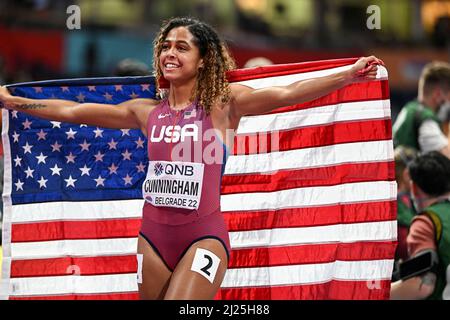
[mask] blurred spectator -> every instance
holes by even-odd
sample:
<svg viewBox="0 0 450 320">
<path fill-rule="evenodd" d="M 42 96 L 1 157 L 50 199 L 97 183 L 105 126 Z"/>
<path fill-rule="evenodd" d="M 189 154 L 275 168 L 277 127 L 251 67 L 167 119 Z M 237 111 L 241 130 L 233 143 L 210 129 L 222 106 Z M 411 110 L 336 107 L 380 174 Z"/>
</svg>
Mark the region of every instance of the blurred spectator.
<svg viewBox="0 0 450 320">
<path fill-rule="evenodd" d="M 263 57 L 255 57 L 250 59 L 245 63 L 244 68 L 252 68 L 269 65 L 273 64 L 273 62 L 267 58 Z"/>
<path fill-rule="evenodd" d="M 446 100 L 448 101 L 442 106 L 441 107 L 438 113 L 438 117 L 441 122 L 442 131 L 443 131 L 445 135 L 449 138 L 450 130 L 450 100 Z"/>
<path fill-rule="evenodd" d="M 426 65 L 423 70 L 419 81 L 418 92 L 418 99 L 410 102 L 403 107 L 394 124 L 393 128 L 394 142 L 395 146 L 402 145 L 414 148 L 424 153 L 435 150 L 441 152 L 450 157 L 450 152 L 447 138 L 442 131 L 440 125 L 440 121 L 437 115 L 440 108 L 450 101 L 450 64 L 443 62 L 433 62 Z"/>
<path fill-rule="evenodd" d="M 447 283 L 443 293 L 443 300 L 450 300 L 450 264 L 447 268 L 446 277 Z"/>
<path fill-rule="evenodd" d="M 438 47 L 444 47 L 450 44 L 450 17 L 448 16 L 443 16 L 438 18 L 433 31 L 432 38 L 434 44 Z"/>
<path fill-rule="evenodd" d="M 114 71 L 114 75 L 117 76 L 146 76 L 151 74 L 151 72 L 147 65 L 144 63 L 135 59 L 132 59 L 128 58 L 123 60 L 118 63 L 115 70 Z"/>
<path fill-rule="evenodd" d="M 398 188 L 397 199 L 397 211 L 398 233 L 398 245 L 396 253 L 396 260 L 406 260 L 408 256 L 406 243 L 406 239 L 412 219 L 416 214 L 410 193 L 410 176 L 407 168 L 408 164 L 416 158 L 417 154 L 416 150 L 404 146 L 400 146 L 394 149 L 395 169 L 395 175 Z"/>
<path fill-rule="evenodd" d="M 86 47 L 84 55 L 85 55 L 86 69 L 85 73 L 86 77 L 92 77 L 96 75 L 97 73 L 97 69 L 96 71 L 97 66 L 98 56 L 98 49 L 95 40 L 91 40 Z"/>
<path fill-rule="evenodd" d="M 408 166 L 411 179 L 411 192 L 414 205 L 419 215 L 413 218 L 407 240 L 409 256 L 414 257 L 426 250 L 431 250 L 438 260 L 436 268 L 406 280 L 397 281 L 391 285 L 391 299 L 428 299 L 439 300 L 443 298 L 443 292 L 446 285 L 446 271 L 450 263 L 450 159 L 435 150 L 415 158 Z"/>
<path fill-rule="evenodd" d="M 10 77 L 12 78 L 8 80 L 8 83 L 16 83 L 29 82 L 33 81 L 33 77 L 31 73 L 28 69 L 20 68 Z M 37 79 L 41 80 L 41 78 L 34 78 Z"/>
</svg>

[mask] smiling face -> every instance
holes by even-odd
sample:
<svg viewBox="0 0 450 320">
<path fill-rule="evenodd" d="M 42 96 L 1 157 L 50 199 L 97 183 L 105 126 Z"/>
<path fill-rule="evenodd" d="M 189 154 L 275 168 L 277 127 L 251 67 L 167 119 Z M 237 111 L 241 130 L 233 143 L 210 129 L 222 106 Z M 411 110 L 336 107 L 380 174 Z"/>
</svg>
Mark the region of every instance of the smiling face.
<svg viewBox="0 0 450 320">
<path fill-rule="evenodd" d="M 171 85 L 182 86 L 186 88 L 192 87 L 191 101 L 196 99 L 208 114 L 216 102 L 226 103 L 231 99 L 231 90 L 227 78 L 226 72 L 235 68 L 235 63 L 230 54 L 226 45 L 220 38 L 216 31 L 209 25 L 193 18 L 185 17 L 178 17 L 170 20 L 163 25 L 154 40 L 153 61 L 153 68 L 159 97 L 162 98 L 167 94 L 165 80 L 169 81 Z"/>
<path fill-rule="evenodd" d="M 200 52 L 195 42 L 195 38 L 186 27 L 178 27 L 169 31 L 161 46 L 161 51 L 159 57 L 159 66 L 165 79 L 171 82 L 184 82 L 193 80 L 197 77 L 198 71 L 203 65 L 203 60 L 200 56 Z"/>
</svg>

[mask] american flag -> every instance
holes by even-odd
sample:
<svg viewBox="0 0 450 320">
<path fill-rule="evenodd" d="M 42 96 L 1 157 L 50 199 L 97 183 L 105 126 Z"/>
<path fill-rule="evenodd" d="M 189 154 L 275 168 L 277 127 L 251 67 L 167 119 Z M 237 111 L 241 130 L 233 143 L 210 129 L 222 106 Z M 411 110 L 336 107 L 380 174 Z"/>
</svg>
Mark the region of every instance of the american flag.
<svg viewBox="0 0 450 320">
<path fill-rule="evenodd" d="M 20 112 L 4 110 L 5 184 L 6 193 L 3 235 L 4 251 L 3 278 L 6 282 L 4 294 L 11 299 L 45 298 L 58 299 L 138 299 L 136 279 L 136 239 L 140 226 L 142 200 L 140 187 L 145 176 L 148 162 L 146 139 L 139 130 L 115 130 L 39 119 Z M 142 77 L 133 79 L 96 79 L 31 83 L 10 87 L 13 94 L 37 99 L 56 98 L 76 101 L 115 104 L 137 97 L 155 97 L 155 89 L 152 78 Z"/>
<path fill-rule="evenodd" d="M 278 109 L 270 114 L 242 118 L 238 129 L 234 152 L 228 159 L 222 183 L 222 210 L 229 227 L 232 250 L 229 268 L 216 299 L 388 299 L 396 239 L 396 197 L 387 70 L 380 66 L 378 80 L 353 84 L 314 101 Z M 42 120 L 23 113 L 3 110 L 3 140 L 5 151 L 5 208 L 3 230 L 4 254 L 1 297 L 12 299 L 138 299 L 136 277 L 136 252 L 142 205 L 141 188 L 148 162 L 145 136 L 137 130 L 116 130 Z M 137 97 L 155 97 L 155 90 L 152 77 L 66 80 L 24 84 L 11 87 L 15 95 L 37 98 L 62 98 L 81 102 L 118 103 Z M 229 80 L 255 88 L 288 84 L 298 80 L 324 76 L 350 67 L 355 58 L 284 65 L 278 65 L 232 71 Z"/>
<path fill-rule="evenodd" d="M 396 239 L 396 187 L 394 169 L 389 91 L 386 68 L 380 66 L 376 81 L 352 84 L 316 100 L 278 109 L 269 114 L 243 118 L 238 126 L 234 155 L 228 159 L 222 185 L 222 210 L 228 223 L 233 251 L 219 297 L 225 299 L 388 299 Z M 350 68 L 357 59 L 343 59 L 284 65 L 276 65 L 247 70 L 238 70 L 230 75 L 230 80 L 255 88 L 290 84 L 299 80 L 320 77 Z M 277 144 L 276 148 L 270 147 L 274 140 Z"/>
</svg>

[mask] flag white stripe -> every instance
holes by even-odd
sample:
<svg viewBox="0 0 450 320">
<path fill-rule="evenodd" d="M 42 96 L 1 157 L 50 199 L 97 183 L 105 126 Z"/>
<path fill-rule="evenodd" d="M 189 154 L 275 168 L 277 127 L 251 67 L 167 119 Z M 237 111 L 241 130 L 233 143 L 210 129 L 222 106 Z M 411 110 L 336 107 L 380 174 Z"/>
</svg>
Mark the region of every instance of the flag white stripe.
<svg viewBox="0 0 450 320">
<path fill-rule="evenodd" d="M 241 119 L 237 130 L 237 134 L 243 134 L 258 133 L 284 130 L 319 125 L 324 125 L 338 122 L 377 119 L 385 119 L 391 117 L 390 104 L 390 100 L 375 100 L 373 101 L 367 101 L 353 102 L 329 105 L 312 108 L 280 113 L 245 117 Z M 314 117 L 310 116 L 314 113 Z"/>
<path fill-rule="evenodd" d="M 346 143 L 328 146 L 307 148 L 276 152 L 258 154 L 230 156 L 227 161 L 225 170 L 225 174 L 271 173 L 280 170 L 306 168 L 324 167 L 341 164 L 350 163 L 362 163 L 386 161 L 393 161 L 393 144 L 392 140 L 384 140 L 382 141 L 377 141 Z"/>
<path fill-rule="evenodd" d="M 250 268 L 227 269 L 221 288 L 231 288 L 261 286 L 273 286 L 292 285 L 322 283 L 334 280 L 345 280 L 368 281 L 390 279 L 392 272 L 393 264 L 393 260 L 350 261 L 338 261 L 328 263 L 266 267 Z"/>
<path fill-rule="evenodd" d="M 3 199 L 3 214 L 2 239 L 2 243 L 3 257 L 1 269 L 0 296 L 0 300 L 6 300 L 8 297 L 9 291 L 9 284 L 11 260 L 11 201 L 12 179 L 12 165 L 10 139 L 8 135 L 9 129 L 9 110 L 5 109 L 2 109 L 2 136 L 4 155 L 4 172 Z"/>
<path fill-rule="evenodd" d="M 274 86 L 282 86 L 289 85 L 293 83 L 298 81 L 327 76 L 333 74 L 343 71 L 349 70 L 353 65 L 347 65 L 345 66 L 322 70 L 302 73 L 298 73 L 289 75 L 268 77 L 236 82 L 232 82 L 250 87 L 254 89 L 259 89 Z M 388 75 L 386 68 L 382 66 L 378 66 L 378 69 L 376 79 L 386 79 Z"/>
<path fill-rule="evenodd" d="M 141 218 L 142 214 L 142 208 L 144 204 L 144 200 L 136 199 L 131 200 L 102 201 L 56 202 L 38 203 L 14 205 L 12 208 L 12 223 L 19 223 L 45 221 L 59 221 L 82 220 L 122 219 L 131 218 Z"/>
<path fill-rule="evenodd" d="M 294 245 L 328 243 L 347 243 L 363 241 L 387 241 L 396 240 L 397 236 L 397 221 L 382 221 L 377 222 L 345 224 L 311 227 L 285 228 L 280 228 L 246 231 L 229 232 L 230 242 L 233 249 L 256 247 L 265 247 L 285 245 Z"/>
<path fill-rule="evenodd" d="M 266 247 L 284 245 L 293 245 L 317 243 L 332 243 L 339 242 L 346 243 L 362 241 L 383 241 L 396 239 L 397 226 L 395 221 L 384 221 L 382 222 L 358 223 L 352 224 L 323 226 L 317 227 L 285 228 L 267 229 L 252 231 L 242 231 L 230 232 L 230 244 L 233 249 L 249 247 Z M 136 254 L 137 246 L 137 238 L 126 238 L 124 239 L 99 239 L 77 240 L 63 240 L 17 243 L 12 244 L 14 260 L 53 258 L 69 256 L 100 256 Z"/>
<path fill-rule="evenodd" d="M 10 283 L 11 287 L 11 296 L 14 297 L 40 295 L 38 296 L 69 294 L 94 294 L 109 293 L 132 292 L 136 292 L 138 289 L 137 285 L 136 274 L 131 274 L 102 275 L 88 276 L 74 275 L 51 277 L 40 277 L 18 278 L 12 278 Z"/>
<path fill-rule="evenodd" d="M 37 259 L 52 258 L 70 256 L 80 257 L 87 256 L 102 256 L 119 255 L 136 254 L 137 250 L 137 238 L 108 238 L 110 239 L 67 240 L 45 241 L 34 242 L 12 243 L 13 260 L 24 259 Z"/>
<path fill-rule="evenodd" d="M 363 182 L 326 186 L 301 188 L 297 188 L 271 192 L 240 193 L 234 194 L 222 195 L 221 200 L 221 208 L 222 212 L 233 211 L 258 210 L 267 210 L 285 208 L 293 208 L 317 206 L 330 205 L 344 203 L 355 203 L 362 202 L 391 200 L 396 198 L 396 185 L 395 181 L 376 181 L 372 182 Z"/>
</svg>

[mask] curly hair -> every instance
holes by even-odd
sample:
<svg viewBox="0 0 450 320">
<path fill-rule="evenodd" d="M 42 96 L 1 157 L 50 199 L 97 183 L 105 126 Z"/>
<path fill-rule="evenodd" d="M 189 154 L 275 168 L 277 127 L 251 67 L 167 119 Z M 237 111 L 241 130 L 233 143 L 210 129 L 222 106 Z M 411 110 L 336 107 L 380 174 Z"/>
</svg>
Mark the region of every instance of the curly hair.
<svg viewBox="0 0 450 320">
<path fill-rule="evenodd" d="M 197 76 L 197 80 L 191 96 L 191 101 L 198 99 L 199 104 L 203 107 L 205 111 L 209 114 L 213 106 L 219 99 L 223 103 L 229 102 L 231 96 L 231 92 L 228 81 L 226 77 L 226 72 L 236 68 L 235 62 L 231 56 L 225 43 L 219 37 L 216 31 L 209 25 L 193 18 L 183 17 L 178 17 L 171 19 L 163 25 L 154 41 L 154 49 L 153 64 L 158 92 L 160 92 L 159 82 L 163 76 L 162 71 L 159 65 L 159 57 L 161 53 L 163 43 L 171 30 L 178 27 L 186 27 L 193 36 L 195 45 L 199 48 L 200 55 L 204 62 L 204 67 L 200 68 Z"/>
</svg>

